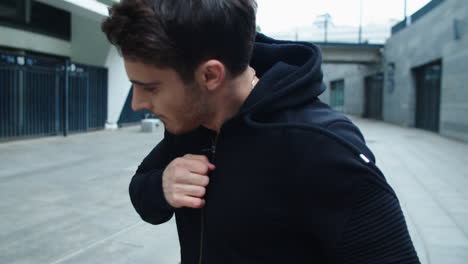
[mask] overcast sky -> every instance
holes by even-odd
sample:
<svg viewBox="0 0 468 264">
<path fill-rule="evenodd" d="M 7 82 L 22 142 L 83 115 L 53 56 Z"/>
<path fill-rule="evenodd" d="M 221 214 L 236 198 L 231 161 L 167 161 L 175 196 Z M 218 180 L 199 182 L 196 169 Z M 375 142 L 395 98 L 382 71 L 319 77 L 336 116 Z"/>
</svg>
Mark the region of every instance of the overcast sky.
<svg viewBox="0 0 468 264">
<path fill-rule="evenodd" d="M 355 26 L 359 25 L 360 11 L 360 0 L 257 0 L 258 6 L 257 23 L 265 34 L 274 33 L 292 30 L 297 27 L 301 27 L 313 24 L 317 16 L 328 12 L 332 17 L 333 23 L 338 26 Z M 404 15 L 404 0 L 362 0 L 363 6 L 363 25 L 374 24 L 388 24 L 392 19 L 392 23 L 403 19 Z M 408 15 L 412 14 L 431 0 L 407 0 L 408 11 Z"/>
</svg>

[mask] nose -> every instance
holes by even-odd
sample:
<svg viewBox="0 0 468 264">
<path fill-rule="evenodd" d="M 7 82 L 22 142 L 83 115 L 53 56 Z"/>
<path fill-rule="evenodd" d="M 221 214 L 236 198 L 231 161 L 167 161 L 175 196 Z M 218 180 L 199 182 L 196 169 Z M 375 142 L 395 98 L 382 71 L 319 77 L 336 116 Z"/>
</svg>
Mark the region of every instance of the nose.
<svg viewBox="0 0 468 264">
<path fill-rule="evenodd" d="M 133 86 L 132 105 L 132 109 L 133 111 L 150 110 L 151 106 L 151 103 L 147 97 L 146 98 L 140 90 L 142 90 L 140 88 Z"/>
</svg>

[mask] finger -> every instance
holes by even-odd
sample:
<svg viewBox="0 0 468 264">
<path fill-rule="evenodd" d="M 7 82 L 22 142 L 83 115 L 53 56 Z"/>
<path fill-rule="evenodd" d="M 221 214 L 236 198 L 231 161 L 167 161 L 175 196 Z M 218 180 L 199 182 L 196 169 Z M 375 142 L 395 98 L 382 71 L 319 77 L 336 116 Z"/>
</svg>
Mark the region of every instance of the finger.
<svg viewBox="0 0 468 264">
<path fill-rule="evenodd" d="M 209 159 L 204 155 L 187 154 L 183 156 L 185 157 L 184 158 L 194 159 L 209 163 Z"/>
<path fill-rule="evenodd" d="M 206 202 L 204 199 L 188 196 L 184 196 L 180 198 L 180 204 L 182 207 L 195 208 L 201 208 L 205 206 Z"/>
<path fill-rule="evenodd" d="M 182 158 L 180 162 L 181 163 L 180 165 L 191 172 L 203 175 L 207 175 L 210 168 L 209 167 L 206 163 L 199 160 L 190 159 L 186 158 Z"/>
<path fill-rule="evenodd" d="M 204 196 L 206 192 L 206 188 L 205 188 L 201 186 L 193 185 L 179 184 L 174 186 L 174 192 L 176 195 L 189 196 L 201 198 L 204 197 Z"/>
<path fill-rule="evenodd" d="M 191 154 L 187 154 L 183 157 L 185 158 L 193 160 L 197 160 L 202 162 L 206 164 L 209 168 L 210 170 L 214 170 L 215 168 L 214 164 L 211 163 L 208 158 L 204 155 L 197 155 Z"/>
<path fill-rule="evenodd" d="M 202 186 L 203 187 L 207 186 L 209 183 L 209 177 L 207 176 L 194 173 L 190 173 L 185 175 L 178 180 L 178 183 L 190 185 Z"/>
</svg>

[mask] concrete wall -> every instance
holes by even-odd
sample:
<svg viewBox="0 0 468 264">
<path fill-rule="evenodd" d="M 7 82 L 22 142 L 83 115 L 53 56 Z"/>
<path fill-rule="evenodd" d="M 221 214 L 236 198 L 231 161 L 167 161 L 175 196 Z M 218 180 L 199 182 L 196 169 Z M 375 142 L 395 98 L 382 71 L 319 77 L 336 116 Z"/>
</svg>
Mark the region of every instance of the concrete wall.
<svg viewBox="0 0 468 264">
<path fill-rule="evenodd" d="M 72 26 L 71 30 L 72 34 L 71 41 L 71 60 L 75 62 L 105 67 L 107 58 L 110 49 L 110 45 L 101 30 L 100 21 L 95 21 L 83 16 L 76 14 L 72 14 Z"/>
<path fill-rule="evenodd" d="M 111 129 L 117 128 L 117 122 L 122 111 L 124 105 L 131 86 L 126 73 L 122 57 L 118 53 L 117 48 L 111 48 L 108 53 L 106 61 L 106 66 L 108 69 L 108 118 L 106 128 Z"/>
<path fill-rule="evenodd" d="M 383 112 L 384 120 L 397 124 L 408 126 L 415 126 L 415 119 L 416 91 L 412 69 L 440 59 L 442 64 L 441 110 L 440 119 L 440 133 L 449 136 L 461 139 L 468 140 L 468 115 L 464 114 L 468 111 L 468 8 L 466 0 L 447 0 L 405 29 L 395 34 L 387 41 L 384 52 L 385 56 L 386 87 L 384 93 L 384 107 Z M 394 86 L 392 90 L 389 84 L 389 63 L 394 63 L 395 67 L 394 76 Z M 456 39 L 454 22 L 458 24 L 459 39 Z"/>
<path fill-rule="evenodd" d="M 104 67 L 105 66 L 110 47 L 109 43 L 100 29 L 100 22 L 92 20 L 80 15 L 72 14 L 71 29 L 71 41 L 68 41 L 53 37 L 37 33 L 30 32 L 5 26 L 0 26 L 0 46 L 37 52 L 53 55 L 68 57 L 75 62 Z"/>
<path fill-rule="evenodd" d="M 380 63 L 382 55 L 383 45 L 363 44 L 350 44 L 340 43 L 336 44 L 330 43 L 317 43 L 321 50 L 322 54 L 322 59 L 324 63 L 341 63 L 364 64 L 373 64 Z"/>
<path fill-rule="evenodd" d="M 326 91 L 319 97 L 322 101 L 328 104 L 330 103 L 330 82 L 338 80 L 344 79 L 344 112 L 348 114 L 358 115 L 361 116 L 364 111 L 364 102 L 365 98 L 364 91 L 364 81 L 365 77 L 381 72 L 380 65 L 350 64 L 323 63 L 322 69 L 324 74 L 324 82 L 327 87 Z"/>
<path fill-rule="evenodd" d="M 43 53 L 50 54 L 67 57 L 71 56 L 71 43 L 57 38 L 47 36 L 40 34 L 4 26 L 0 26 L 0 46 L 10 47 L 12 48 L 28 50 Z"/>
</svg>

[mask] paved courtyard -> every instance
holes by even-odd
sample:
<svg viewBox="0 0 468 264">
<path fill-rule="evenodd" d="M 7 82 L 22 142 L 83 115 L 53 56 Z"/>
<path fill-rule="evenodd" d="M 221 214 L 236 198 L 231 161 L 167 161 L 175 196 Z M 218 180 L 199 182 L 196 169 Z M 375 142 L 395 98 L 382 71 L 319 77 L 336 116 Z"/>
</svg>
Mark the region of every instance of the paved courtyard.
<svg viewBox="0 0 468 264">
<path fill-rule="evenodd" d="M 66 138 L 58 137 L 25 140 L 0 144 L 0 263 L 45 263 L 49 264 L 66 263 L 142 263 L 173 264 L 179 261 L 179 248 L 174 220 L 160 226 L 154 226 L 144 223 L 135 212 L 129 200 L 128 183 L 140 161 L 162 137 L 162 130 L 153 134 L 141 133 L 138 127 L 129 127 L 115 131 L 103 131 L 72 135 Z M 398 194 L 407 219 L 411 234 L 422 262 L 426 264 L 468 264 L 468 152 L 468 144 L 443 137 L 436 134 L 415 129 L 403 128 L 385 123 L 352 117 L 364 133 L 369 145 L 377 157 L 377 162 Z"/>
</svg>

